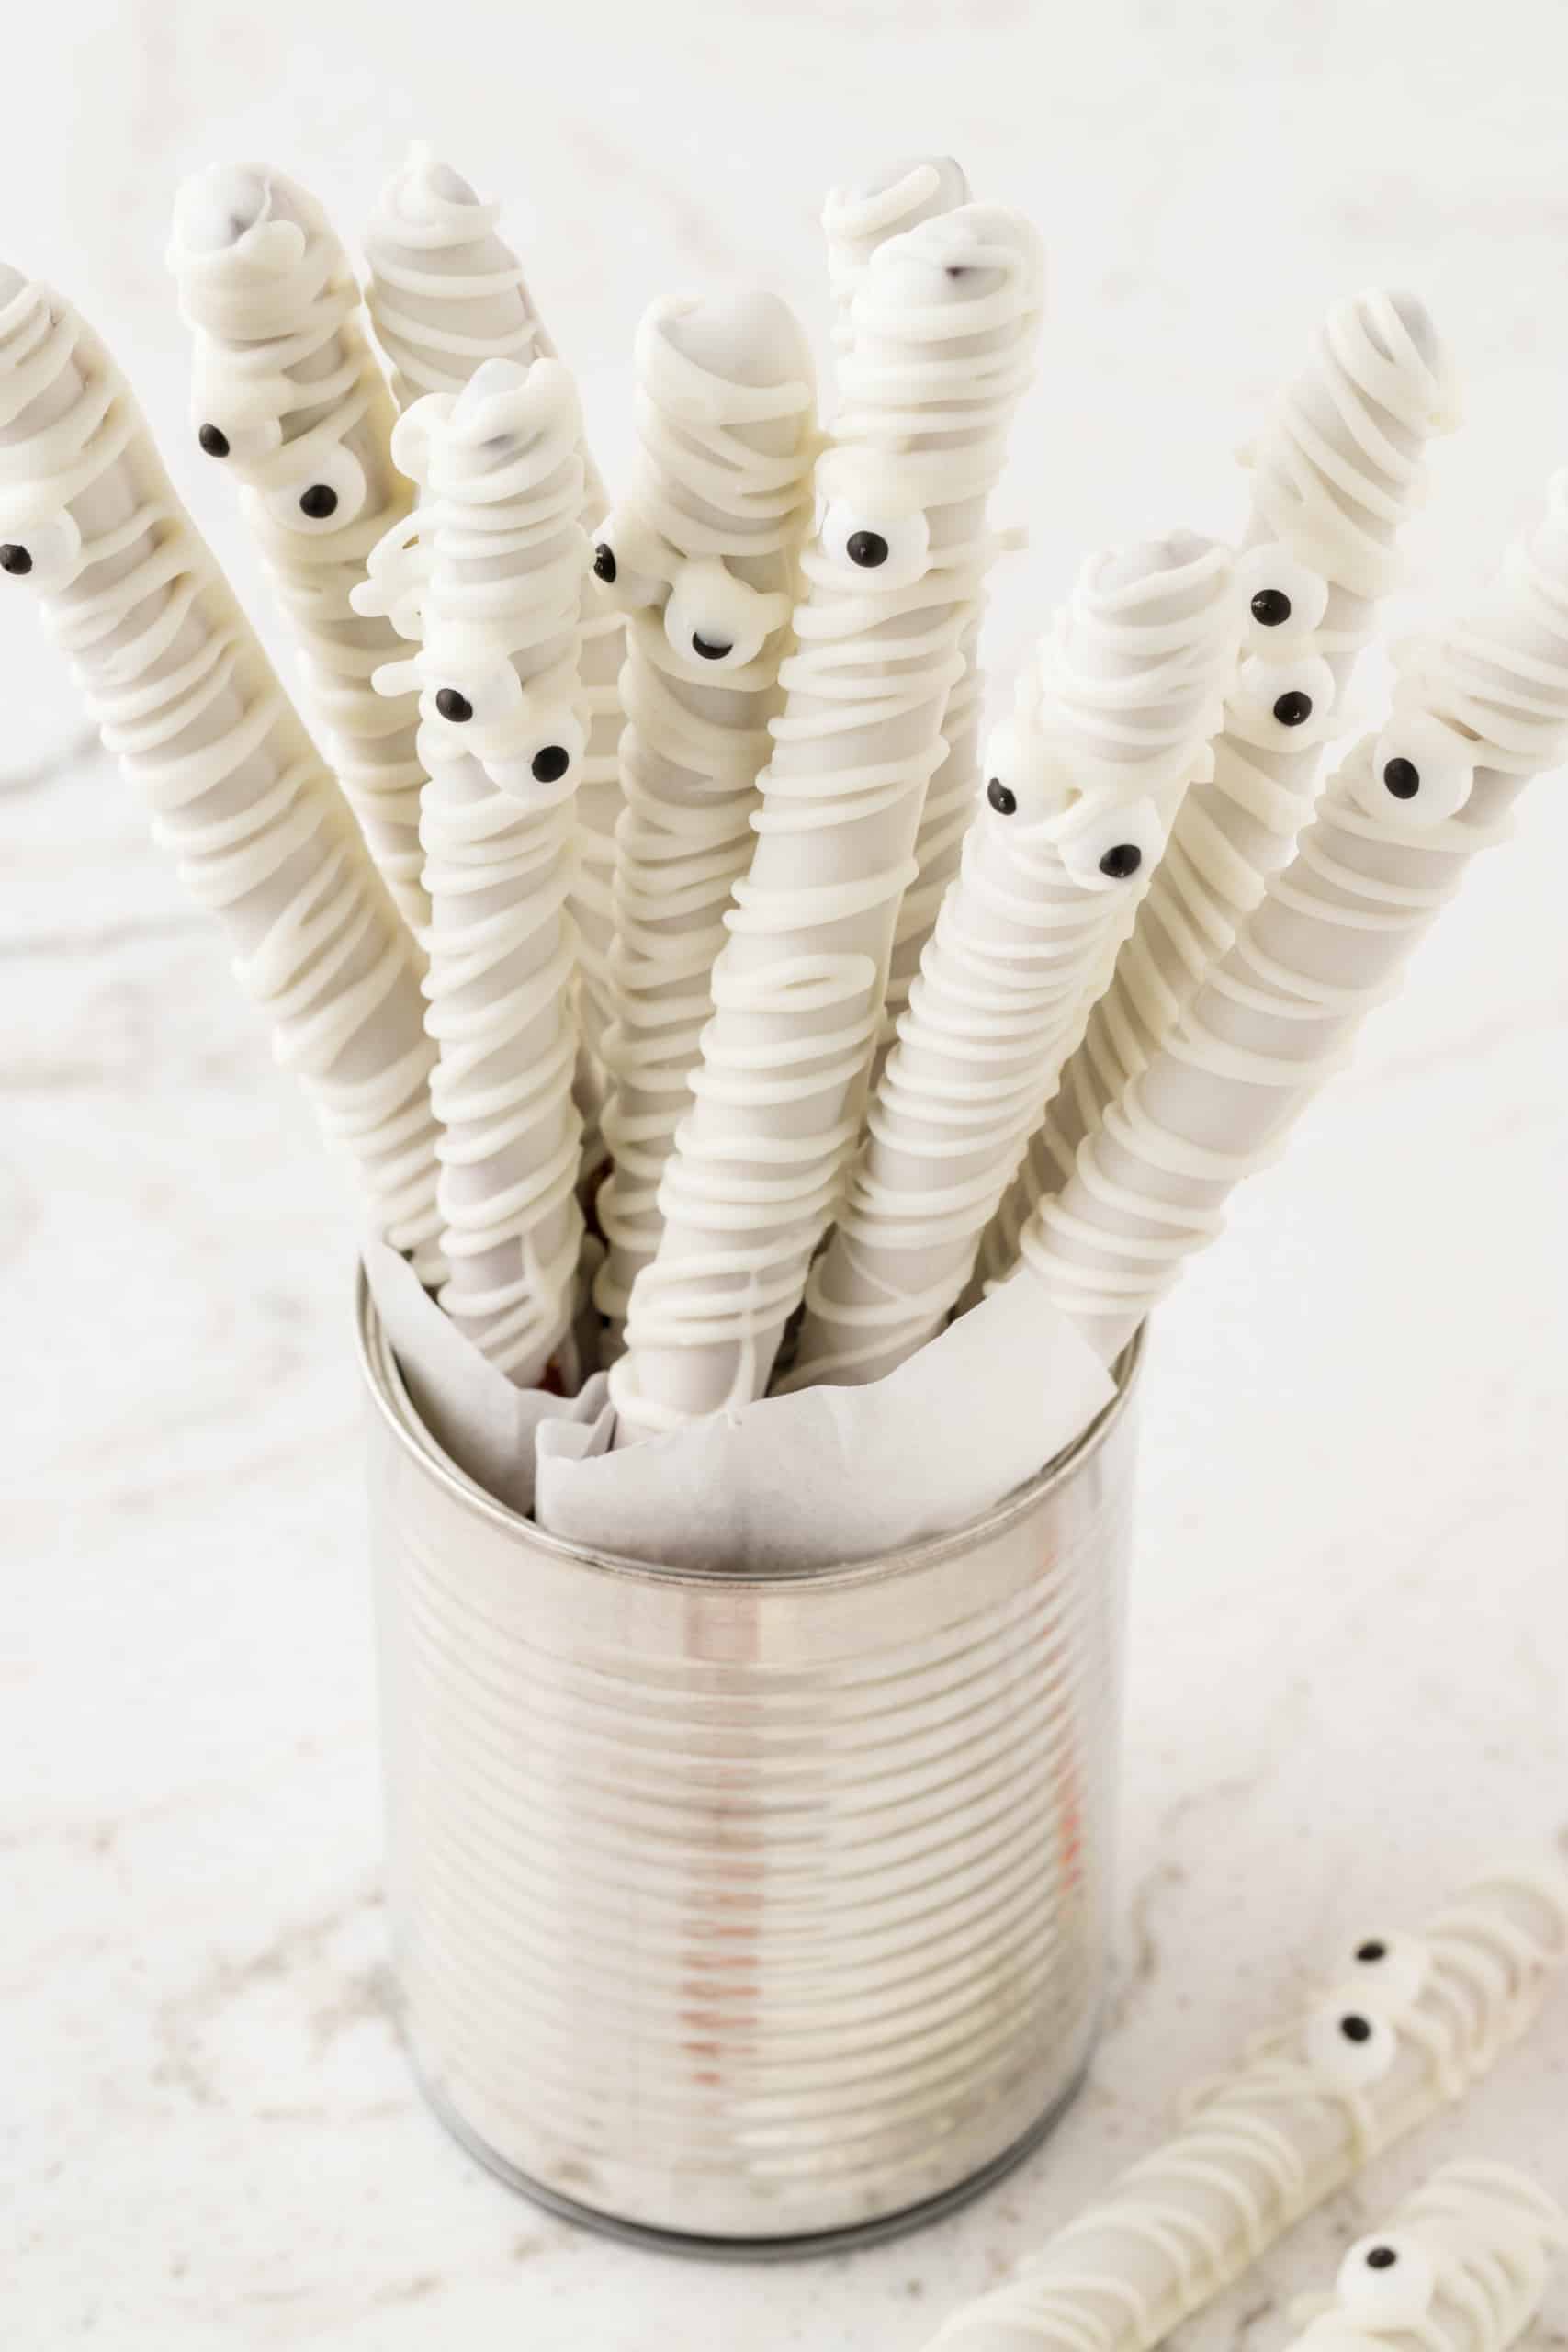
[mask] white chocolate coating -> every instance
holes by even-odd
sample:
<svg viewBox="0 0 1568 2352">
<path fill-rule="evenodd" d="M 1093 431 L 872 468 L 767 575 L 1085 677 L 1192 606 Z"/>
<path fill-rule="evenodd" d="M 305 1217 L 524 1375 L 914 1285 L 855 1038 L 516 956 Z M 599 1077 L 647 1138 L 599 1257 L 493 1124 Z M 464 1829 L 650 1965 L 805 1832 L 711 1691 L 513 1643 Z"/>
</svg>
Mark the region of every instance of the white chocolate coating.
<svg viewBox="0 0 1568 2352">
<path fill-rule="evenodd" d="M 809 1279 L 794 1386 L 811 1379 L 849 1384 L 880 1378 L 941 1329 L 1062 1062 L 1082 1032 L 1086 1003 L 1149 879 L 1182 793 L 1201 766 L 1236 651 L 1232 560 L 1214 544 L 1185 534 L 1088 563 L 1035 673 L 1025 673 L 1014 728 L 1002 730 L 987 758 L 993 797 L 976 820 L 869 1113 L 869 1127 L 833 1237 Z"/>
<path fill-rule="evenodd" d="M 1022 1263 L 1110 1363 L 1190 1254 L 1218 1231 L 1229 1191 L 1269 1158 L 1288 1125 L 1346 1054 L 1364 1014 L 1391 992 L 1417 940 L 1461 882 L 1472 855 L 1507 835 L 1509 808 L 1530 775 L 1553 767 L 1568 753 L 1568 476 L 1556 478 L 1545 516 L 1517 547 L 1472 620 L 1416 648 L 1408 660 L 1388 729 L 1359 746 L 1328 790 L 1291 865 L 1277 877 L 1162 1046 L 1081 1148 L 1070 1183 L 1033 1215 L 1021 1238 Z M 1382 783 L 1386 767 L 1416 774 L 1435 735 L 1446 745 L 1437 821 Z"/>
<path fill-rule="evenodd" d="M 970 206 L 930 220 L 876 250 L 853 300 L 854 343 L 842 366 L 843 412 L 817 476 L 825 519 L 804 560 L 809 592 L 795 618 L 799 648 L 783 670 L 787 697 L 761 786 L 756 850 L 728 920 L 731 936 L 712 974 L 715 1008 L 693 1097 L 660 1191 L 666 1223 L 657 1259 L 634 1287 L 626 1354 L 611 1370 L 621 1442 L 761 1395 L 855 1142 L 881 1017 L 898 903 L 915 875 L 914 846 L 927 785 L 943 755 L 942 714 L 962 668 L 961 642 L 990 552 L 985 509 L 1003 461 L 1009 421 L 1029 379 L 1043 291 L 1039 238 L 1023 220 L 997 207 Z"/>
<path fill-rule="evenodd" d="M 1508 2352 L 1540 2310 L 1554 2257 L 1568 2240 L 1568 2217 L 1548 2193 L 1524 2174 L 1502 2164 L 1461 2160 L 1444 2166 L 1401 2206 L 1389 2222 L 1355 2243 L 1343 2258 L 1334 2295 L 1313 2301 L 1309 2322 L 1290 2352 Z"/>
<path fill-rule="evenodd" d="M 954 2314 L 931 2339 L 934 2352 L 1147 2352 L 1242 2272 L 1302 2216 L 1332 2194 L 1374 2154 L 1461 2097 L 1531 2024 L 1551 1978 L 1568 1957 L 1568 1878 L 1553 1859 L 1487 1876 L 1431 1922 L 1416 1947 L 1422 1964 L 1416 1986 L 1379 1985 L 1377 1967 L 1352 1957 L 1384 1939 L 1363 1939 L 1348 1948 L 1344 1977 L 1301 2018 L 1262 2040 L 1239 2071 L 1193 2093 L 1176 2137 L 1129 2169 L 1104 2197 L 1060 2231 L 1015 2279 Z"/>
<path fill-rule="evenodd" d="M 243 504 L 282 612 L 299 645 L 306 712 L 317 721 L 333 765 L 405 921 L 422 933 L 430 913 L 420 876 L 419 812 L 423 776 L 414 746 L 418 718 L 412 696 L 389 704 L 373 690 L 370 673 L 397 650 L 389 623 L 357 617 L 348 601 L 372 545 L 406 512 L 412 492 L 390 461 L 392 410 L 379 369 L 357 322 L 360 292 L 346 256 L 317 201 L 268 166 L 214 168 L 186 183 L 176 198 L 169 254 L 183 315 L 197 337 L 192 424 L 211 444 L 215 469 L 243 485 Z"/>
<path fill-rule="evenodd" d="M 172 488 L 118 371 L 73 308 L 45 288 L 0 269 L 0 542 L 28 554 L 31 573 L 0 585 L 41 594 L 45 623 L 68 657 L 107 749 L 150 803 L 155 836 L 174 852 L 191 894 L 220 919 L 235 950 L 237 976 L 269 1021 L 278 1059 L 305 1080 L 328 1138 L 357 1169 L 376 1228 L 431 1281 L 439 1275 L 434 1142 L 427 1080 L 435 1051 L 423 1031 L 420 954 L 371 863 L 346 807 Z"/>
<path fill-rule="evenodd" d="M 579 615 L 588 545 L 581 529 L 581 416 L 570 378 L 556 359 L 486 361 L 458 395 L 428 395 L 400 418 L 393 443 L 399 462 L 422 489 L 420 508 L 375 551 L 356 607 L 388 613 L 422 642 L 416 658 L 376 673 L 388 692 L 420 688 L 421 752 L 428 772 L 423 830 L 431 910 L 428 1026 L 440 1049 L 431 1093 L 442 1126 L 440 1204 L 449 1274 L 440 1302 L 461 1330 L 519 1386 L 536 1384 L 567 1337 L 583 1224 L 575 1193 L 582 1129 L 571 1090 L 577 1042 L 572 997 L 574 939 L 566 906 L 571 874 L 571 806 L 586 751 L 587 719 L 578 680 Z"/>
<path fill-rule="evenodd" d="M 367 301 L 376 337 L 389 364 L 394 396 L 401 407 L 426 392 L 457 393 L 485 359 L 505 356 L 525 365 L 536 356 L 555 357 L 556 348 L 536 311 L 518 257 L 498 232 L 500 204 L 481 200 L 457 172 L 416 141 L 400 171 L 384 189 L 367 234 Z M 617 755 L 623 716 L 618 684 L 624 651 L 623 617 L 590 574 L 584 582 L 580 678 L 590 718 L 590 739 L 576 800 L 576 866 L 570 903 L 578 935 L 581 1041 L 589 1061 L 590 1091 L 603 1091 L 602 1039 L 616 1011 L 611 969 L 615 832 L 622 804 Z M 606 511 L 605 491 L 586 444 L 581 526 L 592 540 Z"/>
<path fill-rule="evenodd" d="M 1307 363 L 1264 430 L 1254 462 L 1254 500 L 1241 564 L 1245 605 L 1258 598 L 1270 621 L 1249 620 L 1249 657 L 1215 745 L 1213 774 L 1190 792 L 1137 922 L 982 1250 L 982 1272 L 996 1279 L 1016 1265 L 1020 1233 L 1035 1206 L 1067 1182 L 1078 1147 L 1159 1046 L 1291 851 L 1312 802 L 1324 736 L 1332 732 L 1358 659 L 1373 634 L 1379 600 L 1398 582 L 1397 535 L 1424 492 L 1423 449 L 1431 435 L 1454 422 L 1449 366 L 1427 316 L 1413 296 L 1371 289 L 1337 307 L 1322 326 Z M 1302 686 L 1317 687 L 1309 718 L 1288 727 L 1273 718 L 1274 703 Z"/>
<path fill-rule="evenodd" d="M 733 888 L 750 864 L 757 774 L 769 753 L 768 722 L 780 707 L 778 673 L 798 585 L 799 550 L 811 519 L 811 469 L 817 451 L 811 353 L 793 313 L 772 293 L 656 302 L 640 324 L 636 353 L 640 464 L 627 502 L 602 530 L 597 565 L 618 571 L 607 593 L 629 601 L 621 758 L 625 809 L 617 827 L 613 967 L 618 1016 L 603 1046 L 613 1081 L 602 1121 L 614 1168 L 597 1200 L 608 1250 L 593 1294 L 614 1331 L 624 1320 L 634 1278 L 653 1260 L 662 1227 L 657 1198 L 712 1008 L 709 981 Z"/>
</svg>

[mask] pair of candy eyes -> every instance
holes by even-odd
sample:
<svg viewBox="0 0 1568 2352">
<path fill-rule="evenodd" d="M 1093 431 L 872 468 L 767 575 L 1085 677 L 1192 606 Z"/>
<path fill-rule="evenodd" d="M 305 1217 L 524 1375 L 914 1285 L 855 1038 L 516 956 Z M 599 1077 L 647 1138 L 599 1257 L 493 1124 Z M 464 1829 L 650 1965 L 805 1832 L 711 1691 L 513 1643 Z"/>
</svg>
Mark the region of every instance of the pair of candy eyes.
<svg viewBox="0 0 1568 2352">
<path fill-rule="evenodd" d="M 320 470 L 322 478 L 267 493 L 266 503 L 278 520 L 289 527 L 333 526 L 336 528 L 354 518 L 363 504 L 367 489 L 362 470 L 350 452 L 341 447 L 325 454 Z M 201 425 L 197 437 L 204 453 L 216 458 L 225 458 L 231 454 L 231 441 L 220 428 L 209 423 Z"/>
<path fill-rule="evenodd" d="M 690 633 L 691 649 L 702 659 L 708 661 L 727 661 L 736 650 L 734 640 L 726 641 L 720 639 L 706 639 L 696 629 Z M 592 563 L 593 575 L 607 586 L 615 584 L 619 577 L 619 567 L 613 548 L 607 541 L 600 541 L 595 548 Z"/>
<path fill-rule="evenodd" d="M 1144 850 L 1132 841 L 1111 844 L 1096 860 L 1098 873 L 1113 881 L 1126 880 L 1138 872 L 1144 861 Z M 1016 793 L 998 777 L 992 777 L 987 786 L 987 798 L 991 808 L 999 815 L 1010 817 L 1015 814 L 1019 806 Z"/>
<path fill-rule="evenodd" d="M 558 783 L 567 773 L 571 763 L 571 752 L 563 745 L 550 744 L 543 747 L 531 758 L 530 771 L 535 779 L 543 784 Z M 475 714 L 472 701 L 455 687 L 440 687 L 434 695 L 435 708 L 442 718 L 454 725 L 464 725 L 473 720 Z"/>
</svg>

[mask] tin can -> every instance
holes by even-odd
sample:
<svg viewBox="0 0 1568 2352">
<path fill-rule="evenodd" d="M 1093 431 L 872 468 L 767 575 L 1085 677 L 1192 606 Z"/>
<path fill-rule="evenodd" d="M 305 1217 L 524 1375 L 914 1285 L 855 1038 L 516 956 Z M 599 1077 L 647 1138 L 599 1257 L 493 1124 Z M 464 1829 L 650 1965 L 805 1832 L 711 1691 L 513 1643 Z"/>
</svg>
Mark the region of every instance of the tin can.
<svg viewBox="0 0 1568 2352">
<path fill-rule="evenodd" d="M 1088 2062 L 1102 1996 L 1118 1747 L 1121 1633 L 1133 1480 L 1134 1345 L 1106 1412 L 1065 1455 L 972 1526 L 892 1555 L 791 1576 L 672 1573 L 556 1541 L 468 1482 L 423 1430 L 362 1284 L 359 1341 L 370 1407 L 370 1473 L 387 1801 L 389 1907 L 400 2016 L 420 2082 L 443 2120 L 487 2165 L 536 2199 L 584 2222 L 694 2253 L 777 2256 L 895 2233 L 972 2196 L 1037 2143 L 1071 2096 Z"/>
</svg>

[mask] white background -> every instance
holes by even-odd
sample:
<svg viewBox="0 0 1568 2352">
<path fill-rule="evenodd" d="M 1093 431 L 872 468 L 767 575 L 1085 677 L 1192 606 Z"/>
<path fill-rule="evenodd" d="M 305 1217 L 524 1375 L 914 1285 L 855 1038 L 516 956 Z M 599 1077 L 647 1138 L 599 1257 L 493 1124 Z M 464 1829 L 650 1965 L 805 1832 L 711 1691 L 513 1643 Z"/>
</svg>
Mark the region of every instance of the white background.
<svg viewBox="0 0 1568 2352">
<path fill-rule="evenodd" d="M 1162 2129 L 1169 2095 L 1292 2001 L 1347 1928 L 1417 1916 L 1499 1849 L 1564 1834 L 1565 1136 L 1568 782 L 1548 781 L 1422 954 L 1407 991 L 1164 1315 L 1146 1396 L 1144 1533 L 1134 1592 L 1118 1989 L 1091 2086 L 1058 2140 L 974 2212 L 899 2247 L 767 2274 L 692 2269 L 584 2239 L 519 2205 L 446 2143 L 413 2100 L 388 2022 L 376 1898 L 378 1832 L 344 1201 L 228 975 L 218 936 L 186 909 L 113 771 L 81 752 L 81 721 L 21 591 L 0 612 L 0 1218 L 6 1522 L 4 1851 L 4 2170 L 18 2183 L 7 2344 L 159 2352 L 314 2344 L 351 2352 L 916 2351 L 942 2311 L 1003 2267 Z M 205 161 L 260 156 L 309 179 L 349 235 L 412 132 L 500 192 L 614 479 L 626 447 L 626 355 L 641 306 L 671 288 L 755 276 L 784 290 L 826 345 L 818 213 L 825 187 L 905 151 L 952 149 L 981 193 L 1028 208 L 1050 242 L 1052 314 L 1002 517 L 1032 528 L 999 585 L 990 650 L 999 678 L 1092 546 L 1175 524 L 1234 530 L 1246 496 L 1232 454 L 1333 298 L 1379 278 L 1425 294 L 1463 373 L 1469 421 L 1436 455 L 1400 627 L 1463 598 L 1568 450 L 1568 10 L 1450 0 L 1334 7 L 1320 0 L 973 0 L 962 12 L 922 0 L 438 6 L 82 0 L 30 10 L 0 139 L 0 247 L 83 303 L 140 386 L 174 465 L 259 614 L 254 571 L 186 424 L 186 351 L 161 258 L 175 183 Z M 1392 2159 L 1224 2301 L 1190 2341 L 1283 2347 L 1286 2292 L 1325 2278 L 1330 2250 L 1450 2147 L 1515 2158 L 1568 2190 L 1568 1993 L 1465 2115 Z"/>
</svg>

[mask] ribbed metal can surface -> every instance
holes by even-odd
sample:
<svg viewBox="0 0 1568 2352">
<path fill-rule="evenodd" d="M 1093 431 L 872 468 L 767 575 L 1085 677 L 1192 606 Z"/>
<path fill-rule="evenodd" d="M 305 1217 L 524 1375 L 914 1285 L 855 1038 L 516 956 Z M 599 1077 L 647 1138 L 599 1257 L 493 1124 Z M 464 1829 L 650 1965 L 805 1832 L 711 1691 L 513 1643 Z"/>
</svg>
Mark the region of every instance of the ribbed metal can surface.
<svg viewBox="0 0 1568 2352">
<path fill-rule="evenodd" d="M 1082 2075 L 1100 2006 L 1118 1746 L 1121 1626 L 1134 1453 L 1130 1360 L 1116 1401 L 1067 1455 L 970 1529 L 896 1555 L 790 1577 L 681 1575 L 594 1555 L 547 1536 L 473 1487 L 424 1435 L 362 1293 L 387 1799 L 389 1899 L 400 2010 L 421 2081 L 446 2121 L 505 2177 L 581 2218 L 709 2251 L 765 2253 L 904 2226 L 970 2192 L 1034 2143 Z"/>
</svg>

